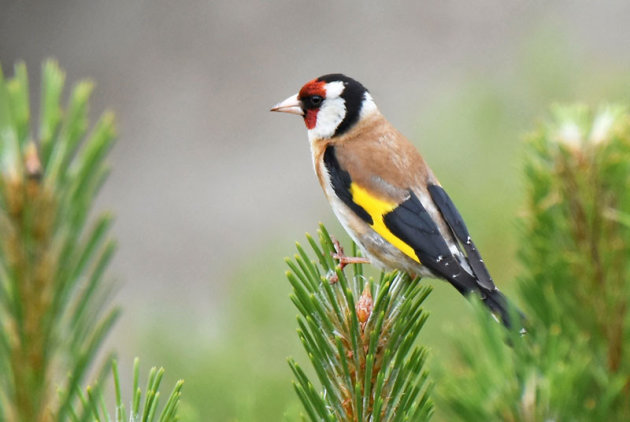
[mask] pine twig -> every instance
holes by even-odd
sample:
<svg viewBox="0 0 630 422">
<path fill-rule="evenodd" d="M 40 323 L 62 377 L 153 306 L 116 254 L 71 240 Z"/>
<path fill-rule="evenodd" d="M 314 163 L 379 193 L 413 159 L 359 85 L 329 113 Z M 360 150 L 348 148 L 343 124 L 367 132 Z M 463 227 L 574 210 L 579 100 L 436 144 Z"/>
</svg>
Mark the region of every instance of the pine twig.
<svg viewBox="0 0 630 422">
<path fill-rule="evenodd" d="M 333 259 L 335 248 L 323 224 L 319 231 L 319 243 L 307 235 L 308 241 L 318 261 L 312 261 L 299 243 L 293 260 L 287 259 L 288 271 L 287 276 L 293 288 L 291 299 L 299 311 L 298 334 L 324 391 L 319 391 L 296 361 L 290 359 L 289 364 L 297 379 L 294 386 L 308 416 L 313 421 L 325 420 L 336 421 L 368 421 L 428 420 L 434 408 L 429 397 L 430 389 L 427 372 L 424 368 L 427 356 L 426 348 L 413 345 L 429 315 L 420 307 L 432 289 L 402 273 L 381 274 L 378 281 L 364 277 L 362 264 L 352 264 L 353 277 L 347 277 Z M 339 281 L 331 285 L 330 280 L 334 275 Z"/>
</svg>

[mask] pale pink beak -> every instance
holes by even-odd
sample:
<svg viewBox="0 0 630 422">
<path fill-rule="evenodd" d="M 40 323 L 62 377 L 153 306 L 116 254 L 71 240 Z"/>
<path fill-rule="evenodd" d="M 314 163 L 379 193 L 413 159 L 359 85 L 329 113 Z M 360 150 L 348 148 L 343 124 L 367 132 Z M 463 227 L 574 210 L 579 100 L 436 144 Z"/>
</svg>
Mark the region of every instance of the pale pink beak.
<svg viewBox="0 0 630 422">
<path fill-rule="evenodd" d="M 282 112 L 299 115 L 304 115 L 302 108 L 301 103 L 298 98 L 298 95 L 296 94 L 277 104 L 272 107 L 270 111 Z"/>
</svg>

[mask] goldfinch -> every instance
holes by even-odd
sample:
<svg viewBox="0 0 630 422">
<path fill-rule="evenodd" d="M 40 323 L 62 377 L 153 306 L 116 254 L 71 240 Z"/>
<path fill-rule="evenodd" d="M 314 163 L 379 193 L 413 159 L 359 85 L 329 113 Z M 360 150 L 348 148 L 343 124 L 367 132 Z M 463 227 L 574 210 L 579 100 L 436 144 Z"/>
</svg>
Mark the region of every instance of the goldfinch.
<svg viewBox="0 0 630 422">
<path fill-rule="evenodd" d="M 307 129 L 315 172 L 325 194 L 337 218 L 371 263 L 388 270 L 394 269 L 447 281 L 463 295 L 477 294 L 491 311 L 509 327 L 507 300 L 495 285 L 477 249 L 459 212 L 415 147 L 383 117 L 367 89 L 359 82 L 342 74 L 328 74 L 312 80 L 304 85 L 298 93 L 275 105 L 271 111 L 302 115 Z M 340 255 L 342 264 L 357 261 Z"/>
</svg>

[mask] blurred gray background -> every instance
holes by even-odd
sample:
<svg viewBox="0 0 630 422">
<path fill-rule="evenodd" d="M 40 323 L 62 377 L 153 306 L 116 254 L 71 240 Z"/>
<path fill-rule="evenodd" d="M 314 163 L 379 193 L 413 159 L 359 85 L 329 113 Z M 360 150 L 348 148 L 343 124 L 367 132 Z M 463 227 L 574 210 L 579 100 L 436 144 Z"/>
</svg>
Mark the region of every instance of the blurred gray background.
<svg viewBox="0 0 630 422">
<path fill-rule="evenodd" d="M 293 253 L 293 242 L 325 220 L 340 233 L 313 174 L 305 130 L 299 117 L 268 113 L 273 104 L 296 92 L 304 82 L 325 73 L 343 72 L 368 86 L 383 113 L 418 145 L 466 215 L 472 216 L 470 225 L 492 257 L 486 259 L 498 278 L 514 278 L 514 221 L 518 213 L 520 136 L 546 114 L 549 102 L 579 99 L 606 101 L 592 86 L 630 70 L 630 1 L 393 1 L 167 1 L 163 0 L 53 1 L 0 0 L 0 61 L 5 74 L 12 74 L 13 63 L 23 59 L 29 67 L 33 96 L 37 97 L 40 64 L 46 57 L 55 57 L 67 72 L 68 83 L 88 76 L 98 84 L 91 104 L 94 120 L 106 107 L 116 111 L 120 137 L 111 155 L 113 172 L 100 197 L 96 210 L 111 209 L 117 217 L 114 233 L 120 245 L 111 273 L 121 284 L 116 299 L 125 309 L 111 341 L 125 360 L 138 353 L 135 341 L 141 328 L 168 317 L 210 343 L 221 340 L 222 327 L 230 323 L 233 303 L 226 298 L 238 291 L 243 268 L 266 270 L 271 259 L 280 263 L 262 282 L 279 284 L 280 301 L 288 303 L 289 286 L 283 279 L 282 257 Z M 488 134 L 501 139 L 486 144 L 470 114 L 479 108 L 478 98 L 488 98 L 487 87 L 500 98 L 486 111 L 486 123 L 501 114 L 511 122 L 495 130 L 489 122 Z M 483 199 L 475 194 L 475 185 L 487 183 Z M 295 336 L 292 328 L 280 336 Z"/>
</svg>

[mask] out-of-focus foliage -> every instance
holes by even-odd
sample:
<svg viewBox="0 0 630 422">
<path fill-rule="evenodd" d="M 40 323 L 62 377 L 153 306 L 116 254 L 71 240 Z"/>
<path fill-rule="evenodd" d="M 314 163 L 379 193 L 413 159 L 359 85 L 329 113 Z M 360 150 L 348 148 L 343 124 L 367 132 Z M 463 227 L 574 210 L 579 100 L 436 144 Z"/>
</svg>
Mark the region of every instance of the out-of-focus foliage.
<svg viewBox="0 0 630 422">
<path fill-rule="evenodd" d="M 520 250 L 523 272 L 518 284 L 523 308 L 528 317 L 528 333 L 522 337 L 513 333 L 506 344 L 505 333 L 481 314 L 477 319 L 480 327 L 476 335 L 460 341 L 458 349 L 462 365 L 460 372 L 446 376 L 441 389 L 443 410 L 462 420 L 499 420 L 522 421 L 559 420 L 628 420 L 630 416 L 630 365 L 630 319 L 628 315 L 630 290 L 630 116 L 625 108 L 617 106 L 603 107 L 595 112 L 584 106 L 554 107 L 552 119 L 529 137 L 525 170 L 527 182 L 527 215 L 523 222 Z"/>
<path fill-rule="evenodd" d="M 178 383 L 162 409 L 158 411 L 159 388 L 163 370 L 151 370 L 142 409 L 137 366 L 134 372 L 134 387 L 129 419 L 124 410 L 117 369 L 113 367 L 116 390 L 116 411 L 110 415 L 106 410 L 101 386 L 104 373 L 110 366 L 106 362 L 95 375 L 95 386 L 82 393 L 83 385 L 107 335 L 120 312 L 107 307 L 111 286 L 104 277 L 114 251 L 114 243 L 109 234 L 112 218 L 105 213 L 90 219 L 91 206 L 110 170 L 105 160 L 115 137 L 112 113 L 105 113 L 89 132 L 88 103 L 93 84 L 86 81 L 79 82 L 72 91 L 65 108 L 61 106 L 65 75 L 54 61 L 47 61 L 43 66 L 40 115 L 37 136 L 32 133 L 28 78 L 25 64 L 17 64 L 13 78 L 5 78 L 0 68 L 0 420 L 9 422 L 90 421 L 117 420 L 175 421 L 182 383 Z"/>
<path fill-rule="evenodd" d="M 72 422 L 110 422 L 114 420 L 118 422 L 174 422 L 178 420 L 177 416 L 183 384 L 182 380 L 178 381 L 169 395 L 166 399 L 166 403 L 160 409 L 160 387 L 165 370 L 161 368 L 151 367 L 147 380 L 143 403 L 142 390 L 140 385 L 139 368 L 139 359 L 135 358 L 133 370 L 132 397 L 128 402 L 129 408 L 128 411 L 121 390 L 119 371 L 115 360 L 112 366 L 112 373 L 115 391 L 115 412 L 109 412 L 99 385 L 87 388 L 87 394 L 80 394 L 81 406 L 80 412 L 73 410 L 71 416 Z"/>
<path fill-rule="evenodd" d="M 583 338 L 610 373 L 624 373 L 630 377 L 630 354 L 628 308 L 630 297 L 630 136 L 630 116 L 623 106 L 607 106 L 594 113 L 585 106 L 555 107 L 553 121 L 531 136 L 526 172 L 528 180 L 528 213 L 521 253 L 525 269 L 521 287 L 522 296 L 530 305 L 530 312 L 547 327 L 559 330 L 562 336 L 577 343 Z"/>
<path fill-rule="evenodd" d="M 54 62 L 49 61 L 43 67 L 38 133 L 33 136 L 26 65 L 17 64 L 13 79 L 0 78 L 0 318 L 0 413 L 11 421 L 66 420 L 72 405 L 77 402 L 80 386 L 118 314 L 116 309 L 108 310 L 106 304 L 110 289 L 104 282 L 105 271 L 114 251 L 114 243 L 108 235 L 112 217 L 102 213 L 92 221 L 88 218 L 92 203 L 108 173 L 105 157 L 114 139 L 113 114 L 105 113 L 92 130 L 88 132 L 88 101 L 93 85 L 85 80 L 75 86 L 64 109 L 61 104 L 65 75 Z"/>
</svg>

